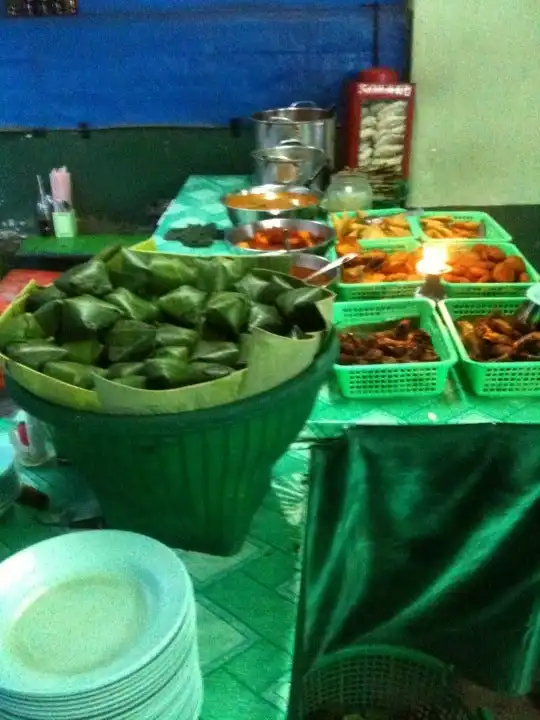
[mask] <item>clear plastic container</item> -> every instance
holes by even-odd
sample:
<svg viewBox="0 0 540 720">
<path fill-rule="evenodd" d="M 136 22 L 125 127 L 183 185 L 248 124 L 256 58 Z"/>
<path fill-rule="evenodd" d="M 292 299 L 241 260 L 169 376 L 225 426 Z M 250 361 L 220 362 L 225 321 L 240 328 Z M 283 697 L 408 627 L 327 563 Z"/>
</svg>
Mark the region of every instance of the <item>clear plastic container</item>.
<svg viewBox="0 0 540 720">
<path fill-rule="evenodd" d="M 334 175 L 321 203 L 321 207 L 329 213 L 348 211 L 367 210 L 371 209 L 373 204 L 373 192 L 370 184 L 366 176 L 358 170 L 345 170 Z"/>
</svg>

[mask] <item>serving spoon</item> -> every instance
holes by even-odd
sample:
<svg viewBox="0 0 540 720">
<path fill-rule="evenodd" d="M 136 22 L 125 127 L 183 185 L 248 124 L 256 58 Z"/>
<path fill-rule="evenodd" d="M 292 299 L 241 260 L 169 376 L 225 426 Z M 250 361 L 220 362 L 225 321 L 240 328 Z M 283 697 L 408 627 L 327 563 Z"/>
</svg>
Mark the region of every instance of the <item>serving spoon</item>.
<svg viewBox="0 0 540 720">
<path fill-rule="evenodd" d="M 324 275 L 329 271 L 336 269 L 356 258 L 356 253 L 348 253 L 337 259 L 329 263 L 305 278 L 304 281 L 308 283 L 319 276 Z"/>
</svg>

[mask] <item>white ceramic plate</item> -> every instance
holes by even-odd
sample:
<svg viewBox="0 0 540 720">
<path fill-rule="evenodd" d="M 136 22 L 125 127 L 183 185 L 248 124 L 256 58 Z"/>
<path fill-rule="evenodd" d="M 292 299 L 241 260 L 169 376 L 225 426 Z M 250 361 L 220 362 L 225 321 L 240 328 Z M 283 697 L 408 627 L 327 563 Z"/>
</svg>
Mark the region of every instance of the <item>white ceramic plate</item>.
<svg viewBox="0 0 540 720">
<path fill-rule="evenodd" d="M 182 678 L 175 677 L 171 680 L 157 692 L 136 707 L 122 712 L 111 714 L 95 714 L 92 706 L 86 709 L 86 718 L 90 717 L 94 720 L 161 720 L 170 718 L 176 720 L 196 720 L 199 716 L 202 705 L 203 696 L 202 679 L 199 667 L 193 669 L 188 682 Z M 34 720 L 34 716 L 26 713 L 21 714 L 3 710 L 0 714 L 1 720 Z M 57 720 L 57 716 L 53 713 L 43 716 L 48 720 Z"/>
<path fill-rule="evenodd" d="M 162 652 L 178 631 L 192 592 L 191 581 L 182 563 L 172 550 L 147 537 L 128 532 L 106 530 L 79 532 L 56 537 L 37 544 L 9 558 L 0 565 L 0 694 L 22 695 L 34 699 L 41 696 L 65 698 L 108 686 L 132 674 Z"/>
<path fill-rule="evenodd" d="M 112 686 L 108 686 L 103 693 L 94 692 L 81 695 L 74 699 L 70 697 L 63 701 L 56 699 L 29 700 L 5 696 L 0 696 L 0 707 L 11 713 L 39 720 L 76 720 L 88 717 L 87 707 L 91 704 L 92 716 L 109 717 L 137 707 L 151 697 L 175 677 L 189 686 L 191 676 L 196 675 L 199 667 L 198 648 L 196 638 L 196 630 L 193 611 L 192 624 L 185 624 L 178 635 L 167 648 L 162 655 L 142 671 Z"/>
</svg>

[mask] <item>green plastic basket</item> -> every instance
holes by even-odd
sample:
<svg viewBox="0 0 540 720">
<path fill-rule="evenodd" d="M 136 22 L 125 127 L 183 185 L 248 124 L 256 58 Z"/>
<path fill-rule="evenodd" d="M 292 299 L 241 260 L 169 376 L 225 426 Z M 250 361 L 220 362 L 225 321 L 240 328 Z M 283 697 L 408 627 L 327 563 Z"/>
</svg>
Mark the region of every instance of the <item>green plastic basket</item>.
<svg viewBox="0 0 540 720">
<path fill-rule="evenodd" d="M 417 233 L 414 228 L 415 226 L 411 221 L 411 217 L 407 214 L 407 210 L 403 208 L 395 208 L 368 210 L 364 212 L 369 218 L 388 217 L 395 215 L 405 214 L 409 226 L 410 232 L 410 236 L 405 236 L 398 238 L 394 238 L 397 240 L 415 240 Z M 331 219 L 333 216 L 340 218 L 346 216 L 354 217 L 357 213 L 352 211 L 350 212 L 341 212 L 329 213 L 330 224 L 333 226 Z M 358 240 L 363 244 L 364 241 Z M 385 240 L 381 237 L 381 241 Z"/>
<path fill-rule="evenodd" d="M 460 362 L 460 368 L 466 376 L 474 393 L 480 396 L 495 397 L 532 396 L 540 396 L 540 362 L 499 363 L 495 362 L 478 362 L 471 359 L 459 335 L 454 321 L 484 316 L 497 309 L 511 316 L 524 302 L 523 298 L 494 297 L 488 298 L 448 299 L 439 305 L 441 314 L 456 347 Z"/>
<path fill-rule="evenodd" d="M 317 665 L 302 681 L 302 712 L 304 718 L 309 718 L 310 714 L 325 711 L 342 710 L 346 713 L 370 714 L 379 711 L 382 717 L 389 713 L 406 716 L 412 720 L 432 720 L 434 710 L 440 720 L 488 720 L 489 715 L 482 710 L 472 711 L 467 708 L 460 696 L 456 677 L 452 668 L 422 653 L 396 647 L 374 645 L 354 647 L 330 656 Z"/>
<path fill-rule="evenodd" d="M 457 219 L 482 223 L 484 231 L 480 238 L 474 238 L 475 242 L 481 242 L 484 240 L 494 243 L 507 242 L 512 242 L 512 236 L 495 220 L 487 213 L 483 212 L 467 211 L 456 211 L 448 209 L 449 210 L 441 210 L 425 212 L 420 215 L 409 217 L 409 223 L 413 230 L 415 237 L 426 242 L 468 242 L 468 240 L 457 238 L 437 239 L 431 238 L 422 231 L 421 220 L 434 217 L 451 215 Z"/>
<path fill-rule="evenodd" d="M 354 283 L 338 283 L 337 288 L 338 299 L 343 301 L 368 300 L 403 297 L 412 298 L 421 285 L 423 281 L 407 281 L 402 282 Z M 360 246 L 367 250 L 381 250 L 387 252 L 410 251 L 420 248 L 421 244 L 413 239 L 397 239 L 362 241 Z M 334 249 L 332 259 L 336 259 L 337 255 Z"/>
<path fill-rule="evenodd" d="M 443 280 L 442 283 L 444 286 L 448 297 L 475 297 L 479 296 L 486 297 L 490 297 L 509 296 L 514 297 L 526 295 L 527 289 L 533 284 L 539 280 L 539 275 L 537 271 L 518 248 L 512 243 L 498 243 L 497 246 L 508 256 L 518 256 L 524 261 L 527 272 L 532 282 L 518 283 L 450 283 Z M 461 248 L 473 247 L 478 241 L 466 241 L 452 244 L 455 248 L 457 244 Z"/>
<path fill-rule="evenodd" d="M 414 299 L 398 299 L 344 303 L 337 303 L 334 307 L 334 321 L 338 328 L 362 325 L 372 325 L 384 322 L 398 321 L 404 318 L 419 317 L 420 326 L 430 334 L 435 349 L 441 360 L 436 362 L 416 363 L 409 363 L 397 365 L 371 365 L 351 366 L 333 365 L 341 394 L 348 398 L 369 398 L 435 396 L 440 394 L 444 391 L 450 369 L 457 363 L 458 358 L 449 335 L 433 308 L 432 304 L 426 299 L 416 298 Z"/>
</svg>

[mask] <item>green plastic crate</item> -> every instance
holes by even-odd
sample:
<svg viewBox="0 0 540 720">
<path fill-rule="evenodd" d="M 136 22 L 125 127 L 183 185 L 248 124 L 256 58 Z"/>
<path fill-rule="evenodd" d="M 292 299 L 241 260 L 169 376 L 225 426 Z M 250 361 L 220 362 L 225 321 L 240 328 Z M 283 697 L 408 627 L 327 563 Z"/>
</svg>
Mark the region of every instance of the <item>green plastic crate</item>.
<svg viewBox="0 0 540 720">
<path fill-rule="evenodd" d="M 491 298 L 453 298 L 440 303 L 439 307 L 444 322 L 450 333 L 458 353 L 461 369 L 466 376 L 474 393 L 479 396 L 496 397 L 531 396 L 540 396 L 540 362 L 499 363 L 495 362 L 479 362 L 471 359 L 461 339 L 455 324 L 457 320 L 484 316 L 497 309 L 508 315 L 513 314 L 524 302 L 524 298 L 512 297 L 493 297 Z"/>
<path fill-rule="evenodd" d="M 455 211 L 449 210 L 441 210 L 425 212 L 420 215 L 409 217 L 409 223 L 413 230 L 415 237 L 425 242 L 468 242 L 468 240 L 459 238 L 437 239 L 431 238 L 423 232 L 421 224 L 422 219 L 440 216 L 446 216 L 450 215 L 460 220 L 481 222 L 485 231 L 479 238 L 474 238 L 475 242 L 488 241 L 492 243 L 505 243 L 512 242 L 512 236 L 494 219 L 489 214 L 484 212 L 466 211 Z"/>
<path fill-rule="evenodd" d="M 401 716 L 417 720 L 431 720 L 434 711 L 440 720 L 493 720 L 486 711 L 468 709 L 460 696 L 458 680 L 454 669 L 425 654 L 404 648 L 381 645 L 351 647 L 323 658 L 302 680 L 302 715 L 307 718 L 310 714 L 338 708 L 349 714 L 359 713 L 361 717 L 380 717 Z M 290 720 L 301 720 L 296 717 Z"/>
<path fill-rule="evenodd" d="M 356 283 L 339 283 L 337 287 L 338 299 L 344 301 L 368 300 L 405 297 L 409 298 L 414 297 L 418 289 L 422 285 L 422 281 L 407 281 L 402 282 Z M 422 244 L 413 239 L 397 239 L 361 241 L 362 248 L 369 250 L 382 250 L 386 252 L 411 251 L 420 248 Z M 333 260 L 337 257 L 334 249 Z"/>
<path fill-rule="evenodd" d="M 364 212 L 369 218 L 388 217 L 395 215 L 406 214 L 408 223 L 410 230 L 410 235 L 394 239 L 397 240 L 416 240 L 417 232 L 411 218 L 407 213 L 407 210 L 403 208 L 397 208 L 382 209 L 378 209 L 367 211 L 357 211 L 360 212 Z M 348 212 L 337 212 L 328 214 L 332 227 L 333 225 L 332 219 L 334 216 L 340 218 L 344 216 L 354 217 L 357 213 L 353 211 Z M 362 244 L 365 241 L 359 240 Z M 382 242 L 384 239 L 380 238 Z M 388 238 L 391 240 L 394 238 Z"/>
<path fill-rule="evenodd" d="M 457 363 L 458 358 L 448 332 L 437 315 L 431 302 L 421 298 L 413 299 L 396 299 L 341 303 L 334 305 L 334 322 L 338 330 L 349 326 L 370 325 L 415 317 L 420 317 L 420 326 L 430 334 L 435 349 L 441 359 L 435 362 L 417 363 L 409 363 L 397 365 L 371 365 L 351 366 L 333 365 L 341 394 L 348 398 L 370 398 L 436 396 L 444 391 L 450 369 Z"/>
<path fill-rule="evenodd" d="M 533 284 L 538 281 L 540 276 L 536 270 L 516 246 L 512 243 L 498 243 L 497 246 L 508 256 L 518 256 L 524 261 L 527 272 L 531 278 L 531 282 L 523 283 L 450 283 L 443 280 L 442 283 L 445 287 L 447 296 L 452 298 L 457 297 L 488 297 L 511 296 L 509 297 L 525 296 L 528 288 Z M 461 248 L 473 247 L 479 241 L 468 241 L 466 242 L 453 243 L 453 248 L 457 245 Z"/>
</svg>

